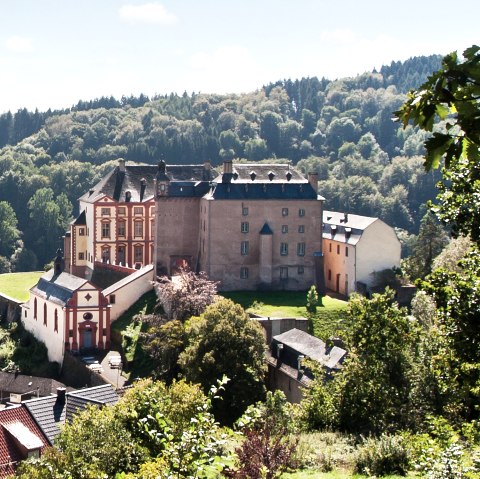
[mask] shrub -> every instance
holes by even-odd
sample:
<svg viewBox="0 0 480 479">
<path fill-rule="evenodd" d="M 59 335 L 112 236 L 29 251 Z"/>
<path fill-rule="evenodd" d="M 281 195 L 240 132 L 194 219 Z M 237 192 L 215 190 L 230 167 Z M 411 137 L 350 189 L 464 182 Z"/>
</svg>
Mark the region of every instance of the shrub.
<svg viewBox="0 0 480 479">
<path fill-rule="evenodd" d="M 408 454 L 403 442 L 403 438 L 399 436 L 384 434 L 377 438 L 370 437 L 364 440 L 363 444 L 359 447 L 355 459 L 354 471 L 369 475 L 378 475 L 395 474 L 406 475 L 408 468 Z"/>
</svg>

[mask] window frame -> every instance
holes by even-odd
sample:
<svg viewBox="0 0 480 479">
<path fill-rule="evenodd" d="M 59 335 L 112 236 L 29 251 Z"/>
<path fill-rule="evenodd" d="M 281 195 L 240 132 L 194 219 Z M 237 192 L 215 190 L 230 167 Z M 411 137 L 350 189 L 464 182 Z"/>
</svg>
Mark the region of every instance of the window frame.
<svg viewBox="0 0 480 479">
<path fill-rule="evenodd" d="M 249 253 L 249 241 L 242 241 L 241 244 L 241 255 L 243 256 L 247 256 Z"/>
<path fill-rule="evenodd" d="M 304 242 L 301 242 L 297 243 L 297 255 L 300 256 L 305 256 L 306 248 L 306 243 Z"/>
<path fill-rule="evenodd" d="M 241 233 L 249 233 L 249 222 L 241 222 Z"/>
<path fill-rule="evenodd" d="M 280 245 L 280 255 L 283 256 L 288 256 L 288 243 L 284 242 L 281 242 Z"/>
</svg>

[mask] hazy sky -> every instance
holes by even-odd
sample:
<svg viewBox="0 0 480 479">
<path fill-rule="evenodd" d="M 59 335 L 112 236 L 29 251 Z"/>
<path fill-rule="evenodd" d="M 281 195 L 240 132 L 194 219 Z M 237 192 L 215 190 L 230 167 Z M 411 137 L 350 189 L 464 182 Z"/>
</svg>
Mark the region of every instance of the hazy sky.
<svg viewBox="0 0 480 479">
<path fill-rule="evenodd" d="M 25 107 L 31 110 L 37 107 L 41 110 L 70 107 L 78 101 L 113 95 L 118 98 L 124 95 L 206 92 L 249 92 L 278 79 L 317 76 L 332 79 L 359 74 L 395 60 L 404 60 L 412 56 L 449 53 L 454 50 L 461 52 L 467 47 L 480 42 L 480 0 L 406 0 L 395 2 L 384 0 L 59 0 L 0 0 L 0 113 Z"/>
</svg>

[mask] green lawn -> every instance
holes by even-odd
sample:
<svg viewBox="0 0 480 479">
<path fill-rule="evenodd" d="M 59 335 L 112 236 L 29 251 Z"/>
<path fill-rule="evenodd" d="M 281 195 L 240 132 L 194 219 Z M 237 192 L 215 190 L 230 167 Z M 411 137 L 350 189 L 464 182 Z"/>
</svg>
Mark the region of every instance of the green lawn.
<svg viewBox="0 0 480 479">
<path fill-rule="evenodd" d="M 41 271 L 39 272 L 32 272 L 10 273 L 0 274 L 0 292 L 10 297 L 19 301 L 27 301 L 29 297 L 29 289 L 35 285 L 40 277 L 46 272 Z"/>
<path fill-rule="evenodd" d="M 250 312 L 269 317 L 306 317 L 306 292 L 288 291 L 268 291 L 264 292 L 256 291 L 235 291 L 233 292 L 222 292 L 221 295 L 232 300 L 237 303 L 241 304 L 243 308 Z M 327 296 L 323 298 L 323 306 L 318 306 L 318 312 L 344 309 L 346 306 L 346 302 Z"/>
</svg>

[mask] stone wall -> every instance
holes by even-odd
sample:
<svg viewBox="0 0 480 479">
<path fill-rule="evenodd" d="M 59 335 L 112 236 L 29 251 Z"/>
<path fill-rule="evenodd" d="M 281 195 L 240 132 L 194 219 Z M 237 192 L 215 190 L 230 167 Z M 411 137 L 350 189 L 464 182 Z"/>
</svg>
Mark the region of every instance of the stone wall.
<svg viewBox="0 0 480 479">
<path fill-rule="evenodd" d="M 21 310 L 20 306 L 22 302 L 14 299 L 0 293 L 0 320 L 11 322 L 20 320 L 21 316 Z"/>
</svg>

